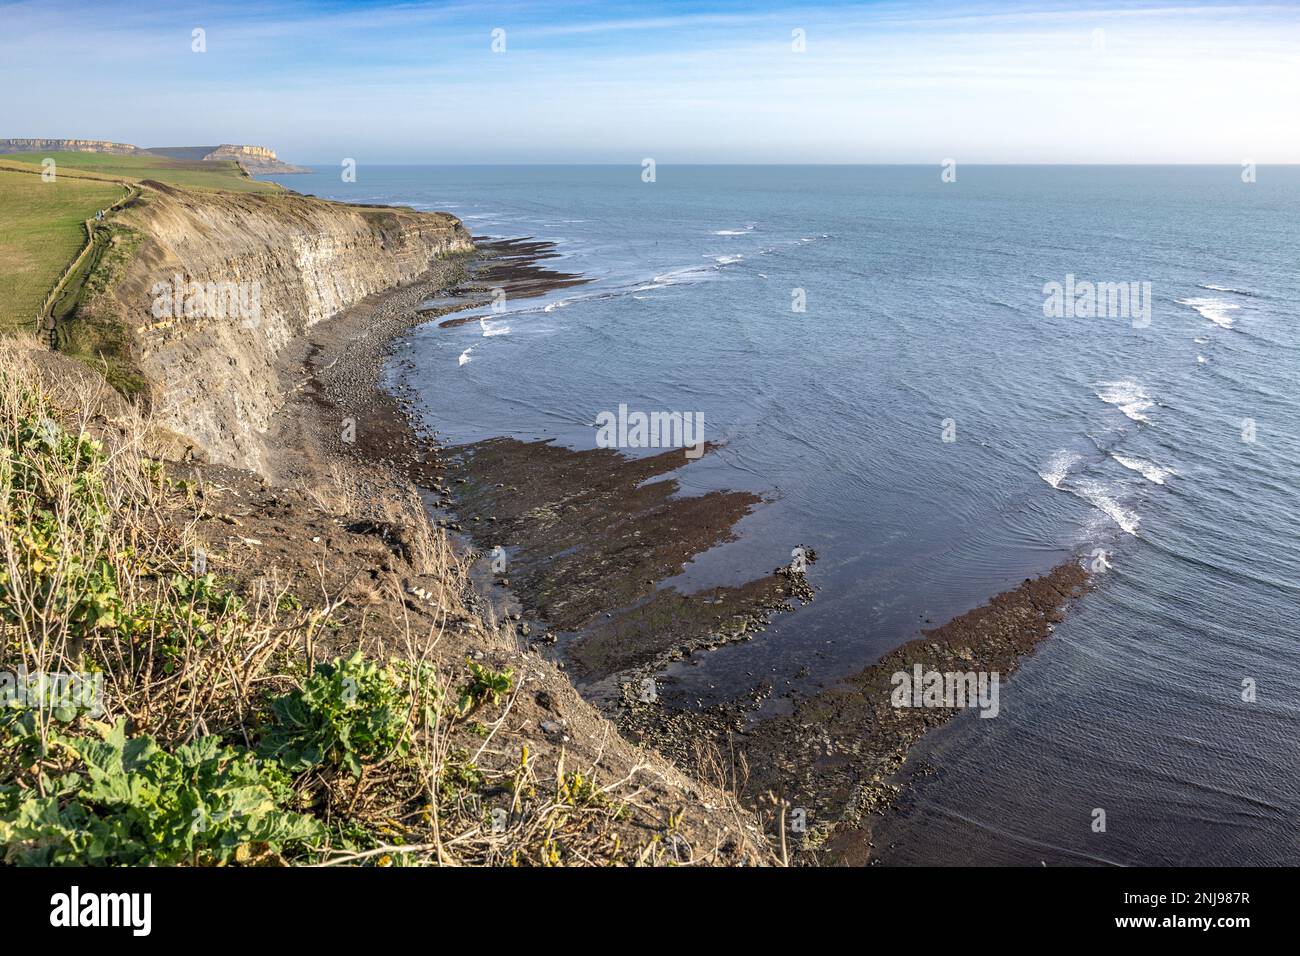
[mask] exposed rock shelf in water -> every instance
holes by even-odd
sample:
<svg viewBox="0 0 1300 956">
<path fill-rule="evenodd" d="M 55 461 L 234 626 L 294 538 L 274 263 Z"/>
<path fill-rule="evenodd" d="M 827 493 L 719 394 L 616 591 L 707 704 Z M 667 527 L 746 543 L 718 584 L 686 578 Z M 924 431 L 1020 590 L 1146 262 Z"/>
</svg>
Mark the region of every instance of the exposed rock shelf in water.
<svg viewBox="0 0 1300 956">
<path fill-rule="evenodd" d="M 771 613 L 787 608 L 798 587 L 787 577 L 774 573 L 737 587 L 715 588 L 693 595 L 658 586 L 660 581 L 678 575 L 692 558 L 732 537 L 732 526 L 762 500 L 752 493 L 716 491 L 696 496 L 681 496 L 676 478 L 657 479 L 689 464 L 681 448 L 632 459 L 608 449 L 575 451 L 544 442 L 497 439 L 454 450 L 450 474 L 462 484 L 455 489 L 457 506 L 478 548 L 507 548 L 510 558 L 507 580 L 534 620 L 553 630 L 576 633 L 563 649 L 578 679 L 589 684 L 613 679 L 615 697 L 634 678 L 639 681 L 669 662 L 706 648 L 743 639 L 759 631 Z"/>
<path fill-rule="evenodd" d="M 682 498 L 672 472 L 689 464 L 680 449 L 632 459 L 607 449 L 577 450 L 501 437 L 456 449 L 435 489 L 480 550 L 505 549 L 508 566 L 495 578 L 522 601 L 521 639 L 534 641 L 567 666 L 586 696 L 597 702 L 631 740 L 652 746 L 690 773 L 731 764 L 733 784 L 754 808 L 771 812 L 778 803 L 804 809 L 809 830 L 789 840 L 795 861 L 863 864 L 870 859 L 871 818 L 889 808 L 897 791 L 892 778 L 922 735 L 960 713 L 954 708 L 892 707 L 893 674 L 921 665 L 924 671 L 1010 675 L 1087 585 L 1087 572 L 1072 560 L 887 653 L 881 661 L 825 691 L 794 703 L 792 713 L 756 721 L 757 708 L 772 691 L 769 685 L 735 686 L 724 703 L 697 709 L 671 705 L 656 693 L 656 679 L 672 662 L 760 634 L 774 616 L 814 597 L 804 572 L 786 566 L 738 585 L 685 593 L 660 583 L 679 574 L 692 558 L 731 538 L 734 524 L 762 501 L 753 493 L 720 491 Z M 527 264 L 512 257 L 516 271 Z"/>
<path fill-rule="evenodd" d="M 963 712 L 959 709 L 939 707 L 897 707 L 891 702 L 896 672 L 913 674 L 916 664 L 925 672 L 1009 675 L 1063 617 L 1068 604 L 1085 592 L 1090 576 L 1079 562 L 1071 560 L 1041 576 L 995 596 L 989 602 L 893 650 L 880 661 L 824 692 L 796 703 L 791 714 L 768 719 L 745 732 L 743 745 L 753 771 L 748 785 L 752 797 L 769 792 L 779 793 L 788 806 L 805 808 L 807 833 L 797 845 L 809 863 L 862 864 L 870 859 L 871 820 L 890 807 L 900 786 L 891 778 L 901 768 L 911 747 L 926 733 Z"/>
<path fill-rule="evenodd" d="M 523 602 L 519 636 L 565 664 L 580 687 L 631 740 L 651 746 L 693 775 L 730 763 L 733 783 L 758 812 L 774 812 L 769 796 L 807 813 L 807 836 L 790 833 L 792 860 L 811 863 L 863 863 L 870 860 L 871 821 L 890 807 L 898 790 L 893 778 L 920 737 L 960 713 L 952 708 L 895 708 L 890 701 L 893 674 L 921 665 L 924 671 L 1011 674 L 1086 586 L 1087 573 L 1072 560 L 893 650 L 875 665 L 810 698 L 795 702 L 792 713 L 755 722 L 754 715 L 771 687 L 737 685 L 726 703 L 696 710 L 676 709 L 647 689 L 671 662 L 760 635 L 773 616 L 814 597 L 805 574 L 786 567 L 736 586 L 687 593 L 662 585 L 697 555 L 731 538 L 733 525 L 762 501 L 753 493 L 720 491 L 684 498 L 671 472 L 690 465 L 679 450 L 631 459 L 610 450 L 571 450 L 550 443 L 501 438 L 449 450 L 432 484 L 441 506 L 454 508 L 459 525 L 484 553 L 501 546 L 509 556 L 506 569 L 495 578 Z M 510 255 L 497 268 L 535 293 L 546 290 L 546 275 L 524 256 Z"/>
<path fill-rule="evenodd" d="M 791 840 L 791 849 L 802 862 L 865 863 L 870 857 L 871 820 L 890 806 L 898 790 L 892 778 L 921 736 L 963 712 L 951 707 L 896 707 L 890 702 L 895 672 L 983 673 L 1005 679 L 1062 618 L 1068 603 L 1083 593 L 1089 577 L 1078 561 L 1069 561 L 898 647 L 877 663 L 824 691 L 794 703 L 792 714 L 753 720 L 770 687 L 737 685 L 728 702 L 696 710 L 675 708 L 643 690 L 670 662 L 760 634 L 775 615 L 813 597 L 805 574 L 786 567 L 743 584 L 686 594 L 661 584 L 694 556 L 731 537 L 732 525 L 761 501 L 748 492 L 717 492 L 680 498 L 676 480 L 650 480 L 684 465 L 680 450 L 632 460 L 608 450 L 574 451 L 543 442 L 494 439 L 457 449 L 441 491 L 452 496 L 464 527 L 483 551 L 502 546 L 510 557 L 503 579 L 523 603 L 526 638 L 546 645 L 555 639 L 547 630 L 566 632 L 557 652 L 588 697 L 596 700 L 631 740 L 652 746 L 691 773 L 718 753 L 731 754 L 750 769 L 737 782 L 752 805 L 761 809 L 768 794 L 806 812 L 807 836 Z"/>
<path fill-rule="evenodd" d="M 592 280 L 577 274 L 556 272 L 539 264 L 543 260 L 556 257 L 554 243 L 530 238 L 501 239 L 493 240 L 482 237 L 475 237 L 476 244 L 484 258 L 475 273 L 475 285 L 482 290 L 503 290 L 508 301 L 537 297 L 559 289 L 586 284 Z M 442 320 L 438 325 L 443 328 L 458 327 L 485 317 L 483 310 L 475 310 L 472 314 L 458 315 Z"/>
</svg>

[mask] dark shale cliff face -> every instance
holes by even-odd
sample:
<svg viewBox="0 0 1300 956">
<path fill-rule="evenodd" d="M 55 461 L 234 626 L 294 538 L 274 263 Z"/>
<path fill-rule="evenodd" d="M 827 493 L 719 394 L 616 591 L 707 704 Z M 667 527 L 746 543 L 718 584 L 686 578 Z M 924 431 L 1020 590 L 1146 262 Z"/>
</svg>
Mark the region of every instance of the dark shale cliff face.
<svg viewBox="0 0 1300 956">
<path fill-rule="evenodd" d="M 121 328 L 124 349 L 142 381 L 157 422 L 192 443 L 197 454 L 216 462 L 262 471 L 265 464 L 264 431 L 285 397 L 277 360 L 285 346 L 308 328 L 372 294 L 419 278 L 439 259 L 474 249 L 463 223 L 451 215 L 391 207 L 350 206 L 292 194 L 195 193 L 146 182 L 139 197 L 113 217 L 115 236 L 76 322 L 85 321 Z"/>
</svg>

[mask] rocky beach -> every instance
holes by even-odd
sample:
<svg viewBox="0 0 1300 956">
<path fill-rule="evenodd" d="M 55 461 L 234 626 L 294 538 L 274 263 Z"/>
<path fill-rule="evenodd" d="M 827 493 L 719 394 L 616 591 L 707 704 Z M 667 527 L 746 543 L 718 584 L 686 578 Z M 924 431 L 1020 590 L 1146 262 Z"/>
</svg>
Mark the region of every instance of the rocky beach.
<svg viewBox="0 0 1300 956">
<path fill-rule="evenodd" d="M 682 496 L 673 474 L 689 464 L 679 449 L 632 459 L 608 449 L 579 450 L 504 437 L 462 446 L 449 445 L 421 424 L 392 354 L 406 331 L 428 321 L 450 329 L 490 314 L 493 289 L 517 299 L 579 284 L 582 277 L 546 269 L 552 247 L 532 240 L 480 241 L 478 253 L 319 324 L 291 350 L 281 373 L 293 396 L 272 425 L 283 480 L 302 480 L 330 459 L 348 461 L 348 476 L 364 499 L 384 484 L 413 484 L 438 523 L 446 527 L 471 559 L 479 612 L 504 620 L 521 650 L 550 662 L 631 741 L 662 753 L 686 773 L 730 788 L 752 809 L 775 820 L 798 809 L 805 826 L 786 835 L 787 859 L 804 864 L 859 865 L 871 861 L 872 820 L 889 811 L 912 771 L 904 768 L 910 747 L 926 732 L 964 713 L 962 707 L 898 707 L 891 704 L 892 675 L 920 666 L 930 672 L 992 672 L 1007 678 L 1087 589 L 1088 575 L 1074 559 L 914 638 L 866 669 L 807 698 L 790 699 L 775 717 L 759 711 L 775 689 L 764 680 L 734 688 L 726 703 L 671 707 L 658 693 L 665 668 L 737 641 L 759 640 L 775 615 L 792 614 L 816 596 L 808 577 L 819 556 L 810 550 L 802 566 L 786 565 L 738 585 L 685 593 L 661 583 L 677 575 L 694 556 L 732 537 L 734 523 L 764 502 L 747 491 Z M 345 421 L 356 423 L 351 442 L 341 439 Z"/>
</svg>

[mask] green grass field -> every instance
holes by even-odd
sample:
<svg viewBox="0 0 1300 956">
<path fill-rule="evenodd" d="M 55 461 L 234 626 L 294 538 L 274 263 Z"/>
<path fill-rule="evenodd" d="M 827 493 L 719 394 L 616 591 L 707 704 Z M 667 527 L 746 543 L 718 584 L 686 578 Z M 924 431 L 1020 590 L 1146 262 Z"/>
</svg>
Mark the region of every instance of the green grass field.
<svg viewBox="0 0 1300 956">
<path fill-rule="evenodd" d="M 125 190 L 115 182 L 59 176 L 52 182 L 43 182 L 39 176 L 0 169 L 0 332 L 18 329 L 36 329 L 39 308 L 46 295 L 84 245 L 87 239 L 83 222 L 98 210 L 109 206 L 125 195 Z"/>
<path fill-rule="evenodd" d="M 37 328 L 37 315 L 45 296 L 86 243 L 84 221 L 126 195 L 120 183 L 153 180 L 189 189 L 252 192 L 278 192 L 276 185 L 248 179 L 234 162 L 200 162 L 156 157 L 67 152 L 44 153 L 36 152 L 0 155 L 0 332 Z M 46 183 L 38 174 L 46 157 L 56 161 L 56 179 Z"/>
<path fill-rule="evenodd" d="M 147 179 L 187 188 L 247 192 L 269 192 L 279 189 L 276 185 L 247 178 L 234 161 L 210 162 L 168 159 L 163 157 L 138 156 L 72 152 L 52 153 L 29 152 L 0 155 L 0 163 L 19 163 L 39 167 L 46 157 L 54 159 L 58 170 L 72 175 L 81 174 L 102 176 L 135 181 Z"/>
</svg>

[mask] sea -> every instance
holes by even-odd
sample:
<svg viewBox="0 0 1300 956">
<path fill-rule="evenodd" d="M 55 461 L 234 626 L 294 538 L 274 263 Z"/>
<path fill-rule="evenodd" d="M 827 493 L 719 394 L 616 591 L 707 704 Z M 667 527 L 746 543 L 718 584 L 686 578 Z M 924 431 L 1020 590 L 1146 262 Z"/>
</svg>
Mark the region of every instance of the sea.
<svg viewBox="0 0 1300 956">
<path fill-rule="evenodd" d="M 392 377 L 416 388 L 429 424 L 457 444 L 502 435 L 595 448 L 598 415 L 619 410 L 702 413 L 705 438 L 721 447 L 675 472 L 682 494 L 748 488 L 763 499 L 727 542 L 698 557 L 666 585 L 686 589 L 748 581 L 812 547 L 815 599 L 751 641 L 717 650 L 666 676 L 682 699 L 724 700 L 764 676 L 778 689 L 766 708 L 835 684 L 905 641 L 1068 559 L 1087 563 L 1097 584 L 1003 687 L 997 719 L 962 714 L 913 750 L 913 762 L 930 767 L 878 830 L 876 857 L 885 864 L 1297 865 L 1300 853 L 1300 167 L 1209 166 L 922 166 L 360 166 L 349 183 L 335 164 L 276 181 L 323 198 L 451 211 L 478 237 L 543 239 L 555 244 L 548 266 L 592 280 L 539 297 L 506 299 L 459 328 L 421 327 L 402 343 Z"/>
</svg>

